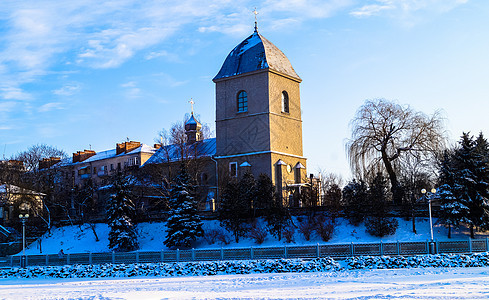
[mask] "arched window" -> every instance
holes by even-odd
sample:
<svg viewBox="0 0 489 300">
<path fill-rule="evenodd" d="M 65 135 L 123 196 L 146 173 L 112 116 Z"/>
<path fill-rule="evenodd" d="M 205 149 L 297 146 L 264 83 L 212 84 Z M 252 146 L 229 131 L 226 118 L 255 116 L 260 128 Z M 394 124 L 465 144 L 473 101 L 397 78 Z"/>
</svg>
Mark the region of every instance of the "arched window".
<svg viewBox="0 0 489 300">
<path fill-rule="evenodd" d="M 240 112 L 246 112 L 248 107 L 247 100 L 247 93 L 244 91 L 240 91 L 237 96 L 237 111 Z"/>
<path fill-rule="evenodd" d="M 289 99 L 288 95 L 286 91 L 283 91 L 282 94 L 282 112 L 287 113 L 289 113 Z"/>
</svg>

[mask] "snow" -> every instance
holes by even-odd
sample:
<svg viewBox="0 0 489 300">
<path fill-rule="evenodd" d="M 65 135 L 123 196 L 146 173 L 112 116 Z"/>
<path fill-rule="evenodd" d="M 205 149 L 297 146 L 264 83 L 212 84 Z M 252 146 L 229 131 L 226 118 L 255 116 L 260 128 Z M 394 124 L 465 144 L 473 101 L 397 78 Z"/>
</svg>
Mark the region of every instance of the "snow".
<svg viewBox="0 0 489 300">
<path fill-rule="evenodd" d="M 230 275 L 161 278 L 155 277 L 96 279 L 1 279 L 0 284 L 0 297 L 7 299 L 205 299 L 363 299 L 448 299 L 487 299 L 489 295 L 489 267 L 482 268 L 455 268 L 451 269 L 439 268 L 388 270 L 370 270 L 326 272 Z"/>
<path fill-rule="evenodd" d="M 96 241 L 94 233 L 88 225 L 78 225 L 53 228 L 50 233 L 46 233 L 37 241 L 28 246 L 26 250 L 26 255 L 43 254 L 57 254 L 61 248 L 66 253 L 109 252 L 108 241 L 109 228 L 105 223 L 96 224 L 95 229 L 100 241 Z M 339 218 L 332 238 L 328 243 L 332 244 L 381 242 L 412 241 L 427 241 L 430 237 L 429 222 L 427 218 L 416 218 L 417 235 L 412 233 L 412 223 L 403 219 L 398 219 L 399 227 L 394 235 L 378 238 L 367 234 L 363 223 L 356 227 L 350 224 L 345 219 Z M 287 244 L 283 238 L 280 242 L 269 233 L 263 244 L 257 245 L 251 237 L 240 238 L 240 242 L 236 243 L 233 238 L 228 245 L 223 245 L 217 241 L 212 244 L 208 244 L 203 237 L 193 246 L 200 249 L 204 248 L 213 249 L 222 247 L 227 248 L 266 246 L 300 245 L 305 244 L 315 245 L 324 243 L 317 234 L 313 234 L 310 241 L 306 241 L 296 228 L 294 235 L 294 243 Z M 138 223 L 136 229 L 141 251 L 158 251 L 167 249 L 164 243 L 167 228 L 164 222 Z M 435 219 L 434 232 L 434 238 L 440 240 L 447 240 L 447 229 L 441 225 L 436 225 Z M 452 231 L 452 240 L 468 239 L 469 235 L 467 228 Z M 221 229 L 218 220 L 205 220 L 203 227 L 205 232 L 214 229 Z M 297 217 L 293 217 L 294 224 L 298 225 L 299 221 Z M 264 222 L 260 221 L 259 225 L 264 226 Z M 479 237 L 483 237 L 483 233 L 478 233 Z M 227 233 L 230 238 L 231 233 Z"/>
</svg>

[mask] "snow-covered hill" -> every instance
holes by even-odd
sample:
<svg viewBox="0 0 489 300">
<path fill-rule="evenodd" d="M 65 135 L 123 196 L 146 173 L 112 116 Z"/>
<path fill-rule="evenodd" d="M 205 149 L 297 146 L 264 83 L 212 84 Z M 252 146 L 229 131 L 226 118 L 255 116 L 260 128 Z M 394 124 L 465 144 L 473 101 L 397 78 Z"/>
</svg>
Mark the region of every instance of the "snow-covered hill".
<svg viewBox="0 0 489 300">
<path fill-rule="evenodd" d="M 108 245 L 108 234 L 109 230 L 107 224 L 95 224 L 95 232 L 99 239 L 97 242 L 94 231 L 87 225 L 54 228 L 29 246 L 26 250 L 26 254 L 55 254 L 62 248 L 65 253 L 106 252 L 110 251 Z M 399 219 L 399 227 L 396 234 L 382 238 L 373 237 L 366 233 L 364 224 L 356 227 L 347 222 L 349 221 L 339 218 L 335 228 L 333 238 L 327 243 L 361 243 L 368 242 L 423 241 L 429 239 L 430 235 L 428 219 L 417 218 L 416 223 L 417 234 L 412 233 L 412 222 Z M 166 223 L 139 223 L 137 229 L 141 251 L 158 251 L 166 248 L 163 243 L 166 236 Z M 279 241 L 269 234 L 262 245 L 257 245 L 252 238 L 241 238 L 239 243 L 235 243 L 233 238 L 227 246 L 217 242 L 210 244 L 203 237 L 197 241 L 195 248 L 245 247 L 256 246 L 273 246 L 286 245 L 285 239 Z M 310 241 L 306 241 L 296 229 L 293 245 L 324 243 L 319 236 L 313 234 Z M 447 240 L 447 229 L 440 225 L 434 225 L 434 239 Z M 208 232 L 214 229 L 220 229 L 219 221 L 204 221 L 204 229 Z M 468 239 L 468 230 L 463 229 L 454 232 L 452 239 Z M 478 234 L 482 237 L 487 235 Z M 293 221 L 297 224 L 297 219 Z"/>
</svg>

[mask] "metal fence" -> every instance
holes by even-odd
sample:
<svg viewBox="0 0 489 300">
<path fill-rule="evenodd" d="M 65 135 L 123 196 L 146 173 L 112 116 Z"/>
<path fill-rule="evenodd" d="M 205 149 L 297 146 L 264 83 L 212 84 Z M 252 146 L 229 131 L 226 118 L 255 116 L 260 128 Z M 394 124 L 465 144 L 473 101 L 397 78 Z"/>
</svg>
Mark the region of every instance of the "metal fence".
<svg viewBox="0 0 489 300">
<path fill-rule="evenodd" d="M 307 259 L 325 257 L 331 257 L 339 259 L 355 256 L 369 255 L 373 256 L 388 255 L 410 255 L 444 253 L 468 253 L 489 251 L 489 239 L 474 239 L 454 241 L 415 242 L 371 243 L 327 244 L 305 245 L 297 246 L 233 248 L 179 250 L 145 251 L 124 252 L 80 253 L 66 254 L 60 257 L 56 254 L 36 255 L 27 255 L 24 260 L 27 266 L 67 265 L 74 264 L 98 264 L 111 263 L 115 264 L 130 263 L 156 263 L 163 262 L 168 263 L 177 262 L 200 261 L 227 260 L 272 259 L 302 258 Z M 13 267 L 21 265 L 22 256 L 17 255 L 8 257 L 0 261 L 0 267 Z"/>
</svg>

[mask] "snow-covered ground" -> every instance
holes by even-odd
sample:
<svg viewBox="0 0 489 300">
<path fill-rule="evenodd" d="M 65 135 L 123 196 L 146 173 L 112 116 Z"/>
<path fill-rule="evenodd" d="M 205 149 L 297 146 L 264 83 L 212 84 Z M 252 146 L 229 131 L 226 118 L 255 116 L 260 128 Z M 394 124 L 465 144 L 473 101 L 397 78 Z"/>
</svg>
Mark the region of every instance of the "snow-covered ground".
<svg viewBox="0 0 489 300">
<path fill-rule="evenodd" d="M 55 254 L 62 248 L 65 253 L 106 252 L 110 251 L 108 245 L 108 234 L 109 230 L 106 224 L 96 224 L 95 231 L 100 241 L 97 241 L 92 230 L 88 225 L 74 226 L 67 226 L 59 228 L 53 228 L 50 233 L 46 233 L 43 237 L 29 246 L 25 254 Z M 366 233 L 364 224 L 356 227 L 348 223 L 348 221 L 340 218 L 337 222 L 333 237 L 328 243 L 372 242 L 419 241 L 425 241 L 430 238 L 429 219 L 416 218 L 416 224 L 417 234 L 412 233 L 412 222 L 399 219 L 399 227 L 395 235 L 380 238 L 374 237 Z M 137 228 L 140 246 L 142 251 L 159 251 L 166 248 L 163 243 L 166 236 L 166 223 L 140 223 Z M 239 243 L 235 243 L 231 237 L 231 244 L 223 245 L 218 242 L 210 244 L 203 238 L 197 241 L 195 248 L 245 247 L 256 246 L 278 246 L 287 244 L 283 238 L 280 242 L 269 234 L 262 245 L 258 245 L 250 238 L 241 238 Z M 296 229 L 294 241 L 291 245 L 325 243 L 314 233 L 310 241 L 305 241 L 302 235 Z M 434 239 L 447 240 L 447 229 L 440 225 L 434 225 Z M 454 231 L 452 239 L 467 239 L 469 235 L 466 229 Z M 211 229 L 219 228 L 219 221 L 204 221 L 204 228 L 206 232 Z M 294 223 L 298 225 L 298 220 L 294 217 Z"/>
<path fill-rule="evenodd" d="M 380 299 L 489 299 L 489 267 L 481 268 L 423 268 L 384 270 L 366 270 L 326 272 L 235 275 L 202 276 L 188 277 L 158 278 L 153 277 L 114 279 L 1 279 L 0 284 L 0 298 L 5 299 L 173 299 Z"/>
</svg>

